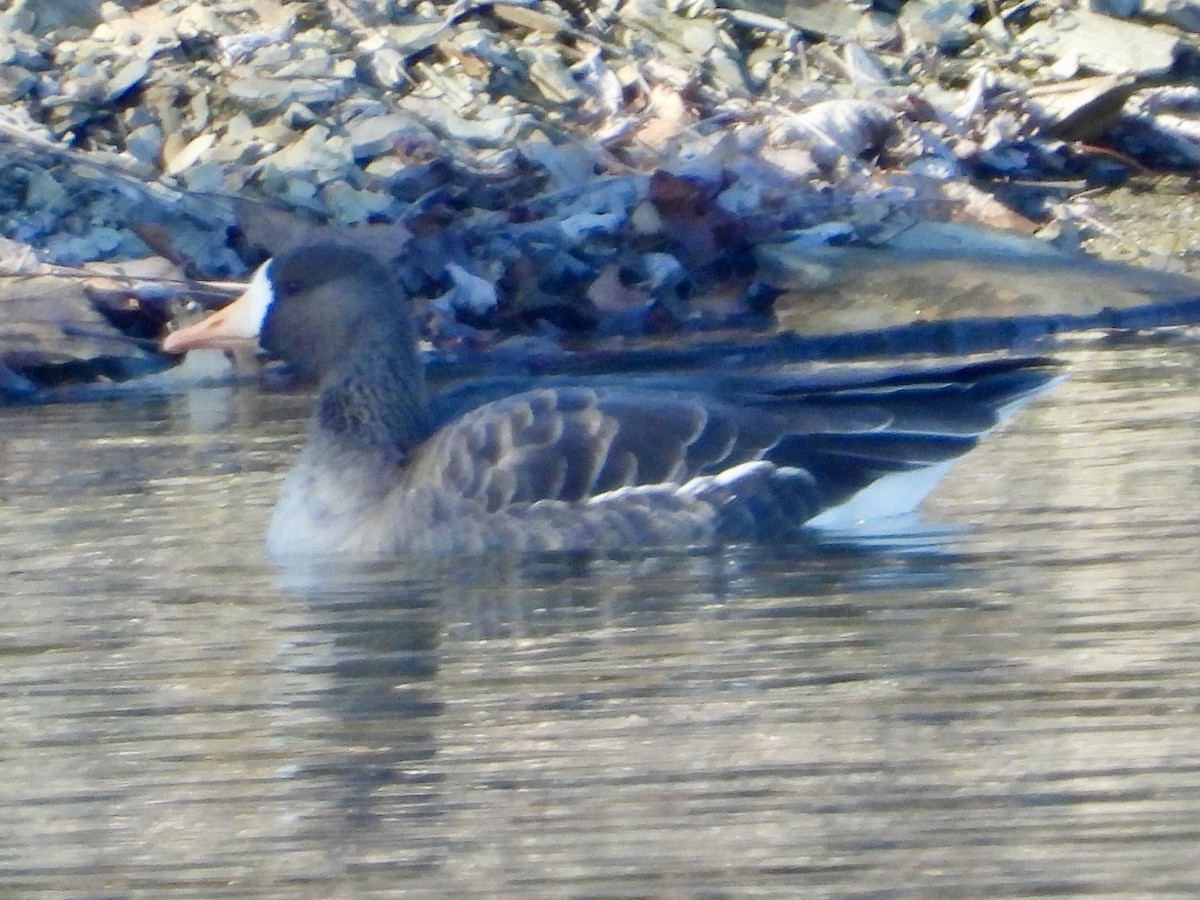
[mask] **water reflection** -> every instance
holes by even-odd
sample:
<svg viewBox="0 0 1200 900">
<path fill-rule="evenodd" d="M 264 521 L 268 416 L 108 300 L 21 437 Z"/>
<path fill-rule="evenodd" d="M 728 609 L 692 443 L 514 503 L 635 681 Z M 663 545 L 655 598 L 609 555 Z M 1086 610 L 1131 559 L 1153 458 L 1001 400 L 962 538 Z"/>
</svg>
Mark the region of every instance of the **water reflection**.
<svg viewBox="0 0 1200 900">
<path fill-rule="evenodd" d="M 0 874 L 13 896 L 289 897 L 514 896 L 992 895 L 1046 893 L 1192 892 L 1200 817 L 1200 612 L 1195 608 L 1200 352 L 1186 345 L 1074 351 L 1074 378 L 970 456 L 935 495 L 920 527 L 782 546 L 650 556 L 459 560 L 320 573 L 279 573 L 263 565 L 261 539 L 278 478 L 297 442 L 305 400 L 240 392 L 196 410 L 185 401 L 6 411 L 0 478 L 0 722 Z"/>
</svg>

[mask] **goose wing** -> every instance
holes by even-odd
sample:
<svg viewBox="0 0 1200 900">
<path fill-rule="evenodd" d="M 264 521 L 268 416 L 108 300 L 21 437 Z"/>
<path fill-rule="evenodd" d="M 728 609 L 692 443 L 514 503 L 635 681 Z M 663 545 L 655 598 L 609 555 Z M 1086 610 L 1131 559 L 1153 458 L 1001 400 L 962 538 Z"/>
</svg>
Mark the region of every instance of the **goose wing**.
<svg viewBox="0 0 1200 900">
<path fill-rule="evenodd" d="M 683 483 L 698 475 L 715 473 L 762 456 L 788 432 L 788 419 L 775 415 L 768 407 L 740 406 L 720 397 L 673 392 L 574 387 L 560 387 L 529 391 L 476 408 L 436 433 L 414 464 L 413 480 L 435 479 L 443 489 L 480 500 L 490 512 L 509 505 L 549 499 L 571 502 L 592 498 L 627 487 Z M 871 426 L 883 425 L 882 418 L 874 418 Z M 809 427 L 820 428 L 822 424 L 814 420 Z"/>
<path fill-rule="evenodd" d="M 778 374 L 599 382 L 596 388 L 567 383 L 517 394 L 470 410 L 437 433 L 414 461 L 411 477 L 479 502 L 489 511 L 540 500 L 581 501 L 629 487 L 685 483 L 697 477 L 718 475 L 750 461 L 764 461 L 785 474 L 803 475 L 817 510 L 837 505 L 886 475 L 938 466 L 963 454 L 1024 400 L 1044 389 L 1059 373 L 1054 365 L 1041 360 L 1003 360 L 934 370 L 855 374 L 847 380 Z"/>
</svg>

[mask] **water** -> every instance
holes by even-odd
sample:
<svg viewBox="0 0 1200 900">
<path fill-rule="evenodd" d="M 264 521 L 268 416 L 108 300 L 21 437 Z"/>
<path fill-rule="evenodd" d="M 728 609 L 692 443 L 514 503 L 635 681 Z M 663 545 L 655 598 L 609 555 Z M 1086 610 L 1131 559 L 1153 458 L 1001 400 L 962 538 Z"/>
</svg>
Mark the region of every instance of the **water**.
<svg viewBox="0 0 1200 900">
<path fill-rule="evenodd" d="M 74 898 L 658 897 L 1195 895 L 1200 885 L 1200 579 L 1195 562 L 1200 502 L 1200 348 L 1183 339 L 1142 346 L 1069 350 L 1073 376 L 968 457 L 930 499 L 920 529 L 862 547 L 829 545 L 608 560 L 450 561 L 354 575 L 323 586 L 283 578 L 263 563 L 261 539 L 279 476 L 299 440 L 305 399 L 211 390 L 180 399 L 4 410 L 0 441 L 0 896 Z"/>
</svg>

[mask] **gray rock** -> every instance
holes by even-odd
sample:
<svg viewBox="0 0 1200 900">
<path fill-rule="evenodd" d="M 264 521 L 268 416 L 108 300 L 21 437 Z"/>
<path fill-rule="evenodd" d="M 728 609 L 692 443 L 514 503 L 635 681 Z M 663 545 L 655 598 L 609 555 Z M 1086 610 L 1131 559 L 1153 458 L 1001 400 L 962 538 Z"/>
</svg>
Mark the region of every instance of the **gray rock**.
<svg viewBox="0 0 1200 900">
<path fill-rule="evenodd" d="M 285 175 L 303 176 L 320 185 L 341 177 L 350 170 L 355 168 L 344 140 L 331 134 L 330 129 L 320 125 L 315 125 L 307 130 L 298 140 L 266 158 L 262 165 L 277 170 Z"/>
<path fill-rule="evenodd" d="M 34 34 L 43 35 L 70 26 L 90 29 L 102 21 L 101 10 L 102 0 L 15 0 L 10 9 L 10 14 L 21 17 L 30 22 L 29 28 Z"/>
<path fill-rule="evenodd" d="M 754 17 L 746 22 L 754 27 L 764 27 L 757 17 L 764 17 L 783 22 L 798 29 L 835 38 L 846 39 L 852 36 L 859 26 L 862 18 L 861 13 L 843 0 L 722 0 L 721 5 Z"/>
<path fill-rule="evenodd" d="M 0 65 L 0 103 L 14 103 L 29 95 L 37 84 L 37 78 L 34 74 L 19 66 L 13 65 Z"/>
<path fill-rule="evenodd" d="M 524 46 L 518 50 L 518 55 L 528 68 L 529 77 L 532 83 L 547 100 L 556 104 L 576 104 L 582 99 L 582 91 L 564 64 L 561 51 L 557 46 L 535 46 Z"/>
<path fill-rule="evenodd" d="M 64 82 L 64 97 L 76 103 L 98 105 L 105 102 L 108 91 L 108 77 L 96 62 L 87 61 L 75 67 Z"/>
<path fill-rule="evenodd" d="M 296 207 L 323 211 L 322 205 L 317 198 L 317 188 L 310 182 L 302 178 L 298 177 L 284 180 L 274 194 Z"/>
<path fill-rule="evenodd" d="M 281 118 L 286 123 L 287 127 L 295 131 L 301 131 L 317 123 L 320 119 L 312 109 L 298 102 L 290 103 Z"/>
<path fill-rule="evenodd" d="M 150 123 L 142 126 L 129 133 L 126 139 L 126 149 L 139 161 L 149 165 L 156 166 L 160 164 L 162 156 L 164 141 L 163 131 L 156 123 Z"/>
<path fill-rule="evenodd" d="M 74 266 L 101 258 L 102 254 L 88 238 L 68 233 L 57 233 L 48 236 L 42 244 L 41 254 L 48 261 L 58 265 Z"/>
<path fill-rule="evenodd" d="M 210 132 L 201 134 L 184 144 L 177 152 L 168 154 L 165 169 L 166 173 L 173 175 L 181 173 L 198 162 L 205 156 L 216 140 L 216 135 Z"/>
<path fill-rule="evenodd" d="M 489 111 L 495 114 L 490 118 L 467 119 L 446 104 L 408 95 L 397 101 L 402 108 L 411 110 L 417 119 L 426 122 L 441 132 L 451 137 L 475 146 L 486 147 L 507 146 L 515 141 L 523 127 L 532 121 L 528 115 L 516 114 L 497 108 Z"/>
<path fill-rule="evenodd" d="M 276 27 L 250 32 L 222 36 L 216 40 L 224 62 L 229 65 L 248 60 L 261 48 L 286 43 L 292 32 L 292 23 L 288 21 Z"/>
<path fill-rule="evenodd" d="M 957 54 L 975 39 L 976 29 L 971 20 L 974 10 L 974 4 L 960 0 L 912 0 L 903 7 L 898 18 L 901 29 L 912 40 L 925 45 L 937 47 L 941 52 L 951 55 Z"/>
<path fill-rule="evenodd" d="M 401 88 L 407 80 L 407 69 L 404 55 L 394 48 L 390 47 L 383 47 L 370 55 L 367 65 L 369 73 L 378 86 L 390 90 Z"/>
<path fill-rule="evenodd" d="M 253 139 L 270 148 L 272 152 L 286 147 L 301 139 L 303 131 L 292 128 L 288 123 L 285 116 L 269 120 L 260 126 L 251 130 Z M 249 117 L 245 117 L 246 121 L 250 121 Z"/>
<path fill-rule="evenodd" d="M 1127 22 L 1079 9 L 1062 15 L 1059 19 L 1039 22 L 1029 28 L 1022 36 L 1022 44 L 1028 50 L 1043 50 L 1061 60 L 1072 57 L 1078 59 L 1082 66 L 1100 74 L 1150 76 L 1163 74 L 1172 69 L 1181 41 L 1174 35 L 1132 22 Z"/>
<path fill-rule="evenodd" d="M 1137 15 L 1141 8 L 1141 0 L 1089 0 L 1087 5 L 1090 10 L 1097 13 L 1123 19 L 1128 19 Z"/>
<path fill-rule="evenodd" d="M 244 272 L 244 264 L 232 250 L 224 244 L 224 229 L 215 229 L 211 227 L 197 227 L 186 221 L 176 221 L 171 223 L 171 237 L 173 248 L 185 258 L 193 260 L 198 268 L 217 277 L 240 277 Z M 232 215 L 227 215 L 225 225 L 232 225 Z"/>
<path fill-rule="evenodd" d="M 380 46 L 390 46 L 407 56 L 412 56 L 432 47 L 454 31 L 451 19 L 439 16 L 423 21 L 413 21 L 408 24 L 395 26 L 381 30 L 379 37 Z M 371 37 L 363 45 L 363 49 L 372 50 Z"/>
<path fill-rule="evenodd" d="M 364 167 L 365 174 L 386 184 L 391 183 L 403 178 L 405 171 L 410 168 L 410 164 L 403 160 L 390 156 L 375 158 Z"/>
<path fill-rule="evenodd" d="M 1195 0 L 1144 0 L 1141 7 L 1143 15 L 1152 19 L 1164 21 L 1184 30 L 1194 33 L 1200 33 L 1200 3 Z"/>
<path fill-rule="evenodd" d="M 0 12 L 0 66 L 13 65 L 35 72 L 46 70 L 51 65 L 46 55 L 49 47 L 46 41 L 34 38 L 28 34 L 20 32 L 5 33 L 3 22 L 3 14 Z"/>
<path fill-rule="evenodd" d="M 246 78 L 232 82 L 229 86 L 229 95 L 237 102 L 251 109 L 262 111 L 281 109 L 292 103 L 297 102 L 308 105 L 333 103 L 349 93 L 349 86 L 344 79 L 307 79 Z"/>
<path fill-rule="evenodd" d="M 1068 140 L 1094 140 L 1123 116 L 1123 106 L 1137 88 L 1137 82 L 1133 77 L 1111 76 L 1097 76 L 1089 78 L 1077 78 L 1063 84 L 1037 85 L 1027 90 L 1027 106 L 1047 133 L 1057 138 Z"/>
<path fill-rule="evenodd" d="M 361 94 L 357 94 L 349 97 L 337 105 L 334 111 L 334 120 L 343 126 L 347 126 L 355 120 L 389 115 L 392 111 L 392 106 L 381 100 Z"/>
<path fill-rule="evenodd" d="M 141 104 L 125 111 L 122 116 L 125 127 L 131 131 L 152 124 L 159 125 L 159 119 L 155 111 L 148 105 Z"/>
<path fill-rule="evenodd" d="M 126 63 L 109 82 L 107 92 L 104 99 L 106 103 L 110 104 L 119 100 L 132 90 L 146 78 L 149 73 L 149 64 L 144 59 L 134 58 Z"/>
<path fill-rule="evenodd" d="M 233 141 L 241 143 L 248 143 L 254 139 L 255 135 L 253 121 L 244 113 L 238 113 L 228 120 L 226 124 L 226 137 Z"/>
<path fill-rule="evenodd" d="M 750 99 L 754 93 L 738 60 L 732 56 L 721 47 L 717 47 L 709 53 L 707 59 L 712 81 L 725 93 L 732 97 Z"/>
<path fill-rule="evenodd" d="M 338 180 L 325 185 L 320 192 L 321 197 L 329 211 L 340 224 L 347 225 L 361 224 L 374 216 L 386 214 L 395 205 L 392 197 L 387 194 L 364 190 L 357 190 L 344 181 Z"/>
<path fill-rule="evenodd" d="M 71 207 L 71 200 L 67 191 L 52 175 L 40 168 L 30 168 L 24 202 L 29 209 L 44 212 L 54 216 L 62 215 Z"/>
<path fill-rule="evenodd" d="M 869 94 L 886 91 L 891 85 L 892 77 L 886 66 L 881 62 L 877 56 L 857 43 L 850 43 L 845 46 L 843 54 L 847 71 L 852 83 L 859 91 Z"/>
<path fill-rule="evenodd" d="M 197 131 L 207 129 L 210 121 L 210 112 L 207 93 L 201 91 L 192 95 L 189 102 L 188 107 L 191 117 L 192 128 Z"/>
<path fill-rule="evenodd" d="M 322 79 L 332 77 L 340 73 L 336 71 L 340 61 L 329 54 L 318 57 L 291 60 L 277 67 L 272 74 L 272 78 L 293 80 L 302 78 L 311 79 Z"/>
<path fill-rule="evenodd" d="M 405 134 L 413 129 L 412 118 L 399 114 L 384 116 L 356 120 L 348 130 L 348 137 L 353 157 L 357 160 L 370 160 L 394 151 L 398 141 L 403 140 Z"/>
<path fill-rule="evenodd" d="M 128 234 L 120 230 L 107 226 L 99 226 L 90 231 L 88 237 L 92 244 L 100 254 L 106 256 L 111 254 L 123 245 Z"/>
<path fill-rule="evenodd" d="M 209 193 L 219 191 L 222 187 L 224 176 L 224 168 L 220 163 L 211 160 L 187 168 L 181 174 L 184 183 L 189 190 L 199 193 Z"/>
</svg>

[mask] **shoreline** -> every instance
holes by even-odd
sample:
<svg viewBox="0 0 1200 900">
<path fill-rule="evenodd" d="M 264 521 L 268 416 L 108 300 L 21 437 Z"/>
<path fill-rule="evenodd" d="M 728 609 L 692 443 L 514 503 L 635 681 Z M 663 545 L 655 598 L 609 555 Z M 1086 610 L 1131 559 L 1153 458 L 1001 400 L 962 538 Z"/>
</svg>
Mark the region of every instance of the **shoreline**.
<svg viewBox="0 0 1200 900">
<path fill-rule="evenodd" d="M 107 356 L 154 362 L 153 340 L 186 305 L 217 305 L 262 256 L 329 230 L 399 259 L 401 282 L 424 312 L 427 340 L 442 351 L 484 349 L 506 340 L 627 342 L 774 315 L 803 335 L 806 319 L 791 300 L 826 286 L 813 256 L 844 248 L 896 248 L 927 223 L 944 223 L 947 253 L 988 227 L 1037 240 L 1004 251 L 1036 264 L 1040 246 L 1069 255 L 1083 248 L 1153 268 L 1193 269 L 1199 256 L 1188 172 L 1200 161 L 1200 131 L 1189 116 L 1200 109 L 1198 15 L 1175 5 L 1173 25 L 1148 8 L 1128 20 L 1071 6 L 920 4 L 855 11 L 841 4 L 710 3 L 425 4 L 389 15 L 370 0 L 106 3 L 21 0 L 0 19 L 0 152 L 13 162 L 0 177 L 0 363 L 18 377 L 43 365 Z M 1160 180 L 1181 186 L 1164 230 L 1162 198 L 1140 205 L 1137 185 Z M 1077 316 L 1076 297 L 1051 287 L 1041 314 Z M 888 310 L 859 295 L 862 325 L 886 322 Z M 69 291 L 30 287 L 44 278 L 68 280 Z M 1122 53 L 1094 54 L 1104 41 L 1120 42 Z M 1161 291 L 1178 294 L 1178 278 L 1165 274 Z"/>
</svg>

